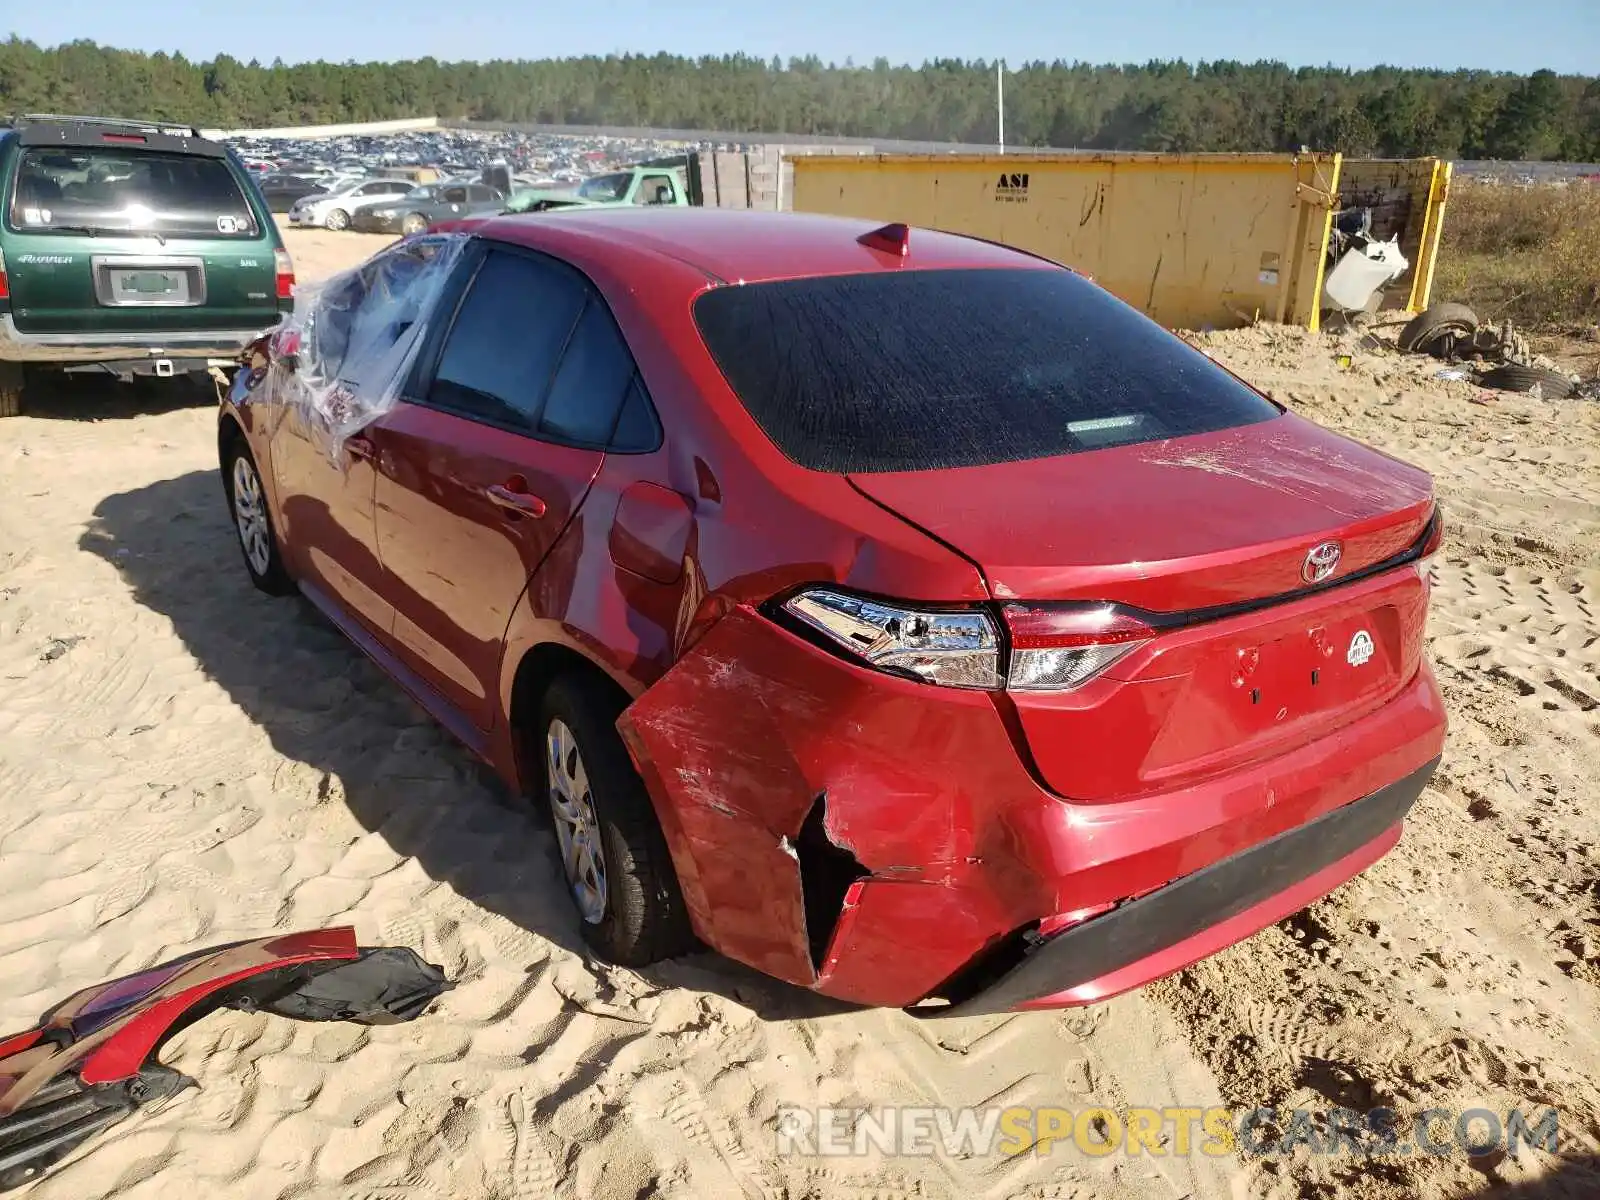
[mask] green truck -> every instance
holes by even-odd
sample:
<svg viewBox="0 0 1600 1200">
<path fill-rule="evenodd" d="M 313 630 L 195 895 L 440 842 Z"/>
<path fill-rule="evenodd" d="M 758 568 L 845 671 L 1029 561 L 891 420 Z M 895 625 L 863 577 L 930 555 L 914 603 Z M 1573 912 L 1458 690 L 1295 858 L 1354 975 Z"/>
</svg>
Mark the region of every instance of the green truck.
<svg viewBox="0 0 1600 1200">
<path fill-rule="evenodd" d="M 692 203 L 685 160 L 681 157 L 637 165 L 591 178 L 572 188 L 523 188 L 512 192 L 504 211 L 510 213 L 537 212 L 560 208 L 628 205 L 651 206 L 686 206 Z"/>
<path fill-rule="evenodd" d="M 292 309 L 293 266 L 251 173 L 231 149 L 202 137 L 192 128 L 159 122 L 51 115 L 14 117 L 0 132 L 0 417 L 20 412 L 25 374 L 36 368 L 105 371 L 124 379 L 139 375 L 170 376 L 234 363 L 243 348 Z"/>
</svg>

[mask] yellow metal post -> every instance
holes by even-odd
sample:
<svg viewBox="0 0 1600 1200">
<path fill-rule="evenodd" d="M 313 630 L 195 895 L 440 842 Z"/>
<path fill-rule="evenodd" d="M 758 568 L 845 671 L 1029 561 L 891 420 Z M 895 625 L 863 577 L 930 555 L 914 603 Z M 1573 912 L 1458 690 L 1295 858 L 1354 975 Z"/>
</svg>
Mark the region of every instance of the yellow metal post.
<svg viewBox="0 0 1600 1200">
<path fill-rule="evenodd" d="M 1435 168 L 1429 194 L 1427 213 L 1418 260 L 1414 271 L 1413 286 L 1407 305 L 1408 311 L 1416 312 L 1426 308 L 1431 301 L 1431 292 L 1437 260 L 1450 184 L 1453 177 L 1453 162 L 1437 162 Z"/>
</svg>

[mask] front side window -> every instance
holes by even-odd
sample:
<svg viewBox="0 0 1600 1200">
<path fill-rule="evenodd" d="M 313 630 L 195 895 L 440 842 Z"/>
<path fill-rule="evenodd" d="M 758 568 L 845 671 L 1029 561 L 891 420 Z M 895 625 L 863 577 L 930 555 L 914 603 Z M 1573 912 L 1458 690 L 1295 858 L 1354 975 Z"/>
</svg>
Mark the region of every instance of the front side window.
<svg viewBox="0 0 1600 1200">
<path fill-rule="evenodd" d="M 11 228 L 27 232 L 149 233 L 166 237 L 255 238 L 260 231 L 244 192 L 224 159 L 113 148 L 29 147 L 21 154 L 6 215 Z"/>
</svg>

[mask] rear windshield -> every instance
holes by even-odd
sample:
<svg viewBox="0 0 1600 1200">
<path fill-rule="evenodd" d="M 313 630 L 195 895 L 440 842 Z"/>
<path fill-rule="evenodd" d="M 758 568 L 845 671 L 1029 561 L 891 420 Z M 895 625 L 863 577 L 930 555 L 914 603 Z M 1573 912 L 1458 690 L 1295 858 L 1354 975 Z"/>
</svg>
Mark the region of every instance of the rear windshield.
<svg viewBox="0 0 1600 1200">
<path fill-rule="evenodd" d="M 724 287 L 702 294 L 693 310 L 701 335 L 733 390 L 766 434 L 788 458 L 812 470 L 845 473 L 908 471 L 1008 462 L 1213 431 L 1268 420 L 1280 411 L 1201 354 L 1087 280 L 1064 269 L 889 271 Z"/>
<path fill-rule="evenodd" d="M 176 238 L 253 238 L 259 233 L 254 214 L 227 163 L 222 159 L 108 148 L 62 148 L 30 148 L 21 157 L 8 209 L 9 224 L 18 231 L 85 230 L 94 233 L 147 233 Z"/>
</svg>

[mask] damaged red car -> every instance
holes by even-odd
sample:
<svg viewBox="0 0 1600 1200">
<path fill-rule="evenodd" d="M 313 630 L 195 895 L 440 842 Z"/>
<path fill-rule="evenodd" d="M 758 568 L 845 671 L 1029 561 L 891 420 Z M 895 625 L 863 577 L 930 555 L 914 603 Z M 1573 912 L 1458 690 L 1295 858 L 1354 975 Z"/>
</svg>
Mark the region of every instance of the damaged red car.
<svg viewBox="0 0 1600 1200">
<path fill-rule="evenodd" d="M 1078 273 L 1019 251 L 959 236 L 830 217 L 691 210 L 569 212 L 465 221 L 404 242 L 300 301 L 289 325 L 260 345 L 221 406 L 222 475 L 251 578 L 268 592 L 299 591 L 511 785 L 548 808 L 584 936 L 605 957 L 640 965 L 703 944 L 773 976 L 845 1000 L 941 1014 L 1087 1004 L 1170 973 L 1285 917 L 1363 870 L 1392 847 L 1442 751 L 1446 714 L 1423 652 L 1429 566 L 1443 529 L 1427 474 L 1288 412 Z"/>
</svg>

